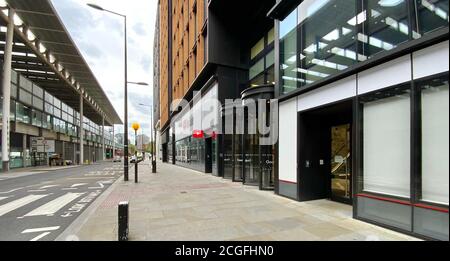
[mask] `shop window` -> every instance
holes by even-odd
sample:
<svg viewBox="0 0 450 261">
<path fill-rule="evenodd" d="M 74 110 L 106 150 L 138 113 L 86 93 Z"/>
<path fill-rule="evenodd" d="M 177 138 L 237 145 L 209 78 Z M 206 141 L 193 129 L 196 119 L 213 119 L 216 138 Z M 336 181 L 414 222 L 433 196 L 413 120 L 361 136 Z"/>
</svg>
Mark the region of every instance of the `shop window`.
<svg viewBox="0 0 450 261">
<path fill-rule="evenodd" d="M 12 83 L 11 86 L 11 90 L 10 97 L 16 99 L 17 99 L 17 95 L 18 89 L 16 84 Z"/>
<path fill-rule="evenodd" d="M 410 162 L 410 120 L 411 116 L 409 84 L 401 87 L 379 92 L 362 97 L 363 105 L 362 114 L 363 112 L 363 144 L 363 173 L 363 191 L 388 195 L 406 198 L 410 198 L 410 177 L 411 173 Z"/>
<path fill-rule="evenodd" d="M 421 200 L 429 202 L 447 205 L 449 204 L 449 90 L 448 73 L 447 75 L 420 83 L 418 87 L 421 94 L 421 111 L 422 145 L 421 195 Z"/>
<path fill-rule="evenodd" d="M 391 50 L 400 44 L 408 41 L 411 29 L 409 24 L 408 7 L 408 1 L 404 0 L 391 1 L 385 0 L 380 1 L 376 0 L 364 0 L 363 2 L 364 10 L 353 20 L 350 23 L 354 25 L 362 23 L 363 25 L 363 32 L 358 35 L 358 41 L 364 45 L 362 56 L 369 58 L 378 53 Z"/>
</svg>

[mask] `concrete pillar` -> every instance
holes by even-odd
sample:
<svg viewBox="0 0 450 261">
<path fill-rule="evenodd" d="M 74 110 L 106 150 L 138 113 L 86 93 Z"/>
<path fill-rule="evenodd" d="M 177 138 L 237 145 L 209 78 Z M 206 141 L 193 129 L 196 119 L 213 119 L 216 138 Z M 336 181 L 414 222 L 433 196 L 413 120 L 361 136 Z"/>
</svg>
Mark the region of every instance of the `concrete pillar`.
<svg viewBox="0 0 450 261">
<path fill-rule="evenodd" d="M 26 155 L 27 147 L 27 136 L 28 135 L 24 134 L 22 136 L 22 147 L 23 163 L 23 167 L 27 167 L 27 153 Z"/>
<path fill-rule="evenodd" d="M 66 158 L 65 143 L 65 141 L 62 141 L 62 157 L 63 163 L 65 162 Z"/>
<path fill-rule="evenodd" d="M 114 124 L 112 124 L 112 156 L 114 160 L 115 154 L 115 133 Z"/>
<path fill-rule="evenodd" d="M 83 165 L 84 163 L 84 129 L 83 125 L 84 117 L 83 112 L 84 114 L 84 100 L 83 95 L 84 94 L 80 93 L 80 119 L 79 134 L 80 152 L 80 165 Z"/>
<path fill-rule="evenodd" d="M 106 160 L 106 156 L 105 139 L 105 118 L 103 115 L 102 122 L 102 160 L 104 161 Z"/>
<path fill-rule="evenodd" d="M 10 7 L 9 12 L 9 22 L 7 26 L 6 39 L 4 54 L 3 73 L 3 80 L 2 84 L 3 88 L 3 106 L 2 110 L 3 114 L 2 121 L 2 135 L 1 139 L 2 149 L 2 164 L 3 172 L 9 172 L 10 129 L 10 101 L 11 79 L 11 73 L 12 51 L 13 44 L 14 26 L 14 11 Z"/>
</svg>

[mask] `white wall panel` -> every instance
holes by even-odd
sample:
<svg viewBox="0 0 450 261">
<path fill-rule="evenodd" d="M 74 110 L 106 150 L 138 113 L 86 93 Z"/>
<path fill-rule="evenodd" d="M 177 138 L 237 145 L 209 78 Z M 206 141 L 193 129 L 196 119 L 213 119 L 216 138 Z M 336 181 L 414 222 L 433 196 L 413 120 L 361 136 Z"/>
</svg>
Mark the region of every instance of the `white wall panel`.
<svg viewBox="0 0 450 261">
<path fill-rule="evenodd" d="M 279 179 L 284 181 L 297 182 L 297 99 L 295 98 L 285 102 L 280 103 L 279 114 L 279 163 Z"/>
<path fill-rule="evenodd" d="M 411 62 L 410 55 L 407 55 L 394 60 L 380 65 L 370 69 L 363 72 L 358 75 L 358 94 L 362 94 L 374 91 L 380 89 L 399 84 L 404 82 L 411 81 Z"/>
<path fill-rule="evenodd" d="M 414 53 L 413 54 L 413 61 L 414 79 L 422 78 L 431 75 L 443 72 L 449 71 L 449 41 L 445 41 L 445 42 L 432 46 Z"/>
<path fill-rule="evenodd" d="M 356 96 L 356 76 L 351 76 L 341 80 L 312 91 L 302 95 L 298 97 L 298 111 L 302 111 L 323 105 L 331 103 L 349 98 Z"/>
</svg>

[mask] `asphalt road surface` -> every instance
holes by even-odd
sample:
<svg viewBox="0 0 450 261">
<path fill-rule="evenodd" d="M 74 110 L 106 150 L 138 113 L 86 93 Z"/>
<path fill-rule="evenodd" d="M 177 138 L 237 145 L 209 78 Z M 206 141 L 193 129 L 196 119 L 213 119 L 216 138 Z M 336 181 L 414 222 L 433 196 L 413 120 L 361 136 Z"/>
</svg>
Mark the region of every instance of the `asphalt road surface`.
<svg viewBox="0 0 450 261">
<path fill-rule="evenodd" d="M 7 174 L 0 174 L 0 241 L 49 241 L 54 240 L 100 195 L 123 174 L 123 164 L 117 163 L 103 163 L 94 165 L 52 171 L 8 179 Z"/>
</svg>

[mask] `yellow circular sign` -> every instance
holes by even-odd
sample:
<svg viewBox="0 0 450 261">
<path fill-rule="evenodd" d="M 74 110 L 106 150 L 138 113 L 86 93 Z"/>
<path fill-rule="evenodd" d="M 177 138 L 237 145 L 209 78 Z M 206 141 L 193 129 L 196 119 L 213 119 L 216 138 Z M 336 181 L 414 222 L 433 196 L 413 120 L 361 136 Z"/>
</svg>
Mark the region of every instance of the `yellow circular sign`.
<svg viewBox="0 0 450 261">
<path fill-rule="evenodd" d="M 134 123 L 133 122 L 132 127 L 135 131 L 138 131 L 140 128 L 140 124 L 138 123 Z"/>
</svg>

